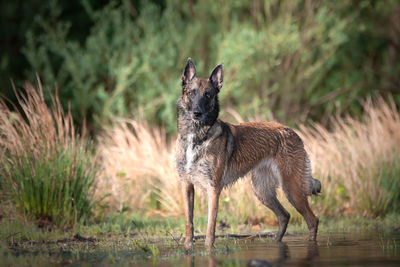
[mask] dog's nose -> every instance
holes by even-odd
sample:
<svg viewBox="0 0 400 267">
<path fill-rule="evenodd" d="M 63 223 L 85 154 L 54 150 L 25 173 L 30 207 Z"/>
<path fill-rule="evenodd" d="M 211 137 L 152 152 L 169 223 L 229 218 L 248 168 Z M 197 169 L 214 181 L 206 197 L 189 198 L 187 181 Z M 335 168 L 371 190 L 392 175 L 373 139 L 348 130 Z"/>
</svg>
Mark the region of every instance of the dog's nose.
<svg viewBox="0 0 400 267">
<path fill-rule="evenodd" d="M 200 118 L 202 115 L 202 113 L 198 111 L 196 111 L 195 110 L 194 115 L 196 118 Z"/>
</svg>

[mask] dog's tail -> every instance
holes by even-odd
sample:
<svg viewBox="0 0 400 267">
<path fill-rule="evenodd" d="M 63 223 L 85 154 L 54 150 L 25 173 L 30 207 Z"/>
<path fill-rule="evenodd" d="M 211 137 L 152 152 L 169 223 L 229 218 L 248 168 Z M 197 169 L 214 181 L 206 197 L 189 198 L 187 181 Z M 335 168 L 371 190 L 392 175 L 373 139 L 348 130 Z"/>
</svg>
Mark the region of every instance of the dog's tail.
<svg viewBox="0 0 400 267">
<path fill-rule="evenodd" d="M 313 178 L 313 177 L 309 177 L 311 178 L 311 194 L 315 195 L 319 195 L 317 194 L 321 193 L 321 182 L 318 180 Z"/>
<path fill-rule="evenodd" d="M 308 181 L 307 180 L 308 190 L 308 195 L 318 195 L 321 191 L 321 182 L 318 180 L 312 177 L 311 172 L 310 160 L 307 154 L 306 153 L 305 164 L 305 177 L 307 177 Z"/>
</svg>

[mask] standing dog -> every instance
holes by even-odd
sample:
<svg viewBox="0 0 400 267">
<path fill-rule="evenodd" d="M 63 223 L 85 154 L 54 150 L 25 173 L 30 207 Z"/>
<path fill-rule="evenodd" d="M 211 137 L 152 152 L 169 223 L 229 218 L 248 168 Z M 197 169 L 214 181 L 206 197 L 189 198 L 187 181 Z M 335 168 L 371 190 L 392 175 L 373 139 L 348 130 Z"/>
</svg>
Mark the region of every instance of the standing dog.
<svg viewBox="0 0 400 267">
<path fill-rule="evenodd" d="M 218 94 L 223 84 L 223 64 L 216 66 L 208 79 L 196 78 L 196 68 L 194 63 L 189 57 L 182 76 L 182 94 L 177 102 L 178 124 L 178 134 L 176 156 L 177 169 L 183 183 L 186 224 L 186 236 L 185 245 L 186 249 L 191 249 L 193 245 L 193 228 L 194 184 L 207 192 L 208 200 L 208 221 L 205 244 L 208 249 L 213 248 L 219 197 L 223 188 L 234 183 L 239 178 L 250 172 L 253 191 L 260 201 L 274 212 L 278 219 L 279 227 L 276 240 L 280 241 L 285 233 L 290 216 L 278 200 L 276 196 L 276 188 L 281 185 L 289 201 L 304 218 L 309 228 L 309 240 L 316 240 L 319 220 L 313 213 L 309 206 L 307 196 L 320 193 L 321 186 L 320 182 L 311 176 L 310 160 L 304 148 L 302 140 L 292 129 L 276 122 L 255 122 L 236 124 L 227 123 L 218 119 L 219 109 Z"/>
</svg>

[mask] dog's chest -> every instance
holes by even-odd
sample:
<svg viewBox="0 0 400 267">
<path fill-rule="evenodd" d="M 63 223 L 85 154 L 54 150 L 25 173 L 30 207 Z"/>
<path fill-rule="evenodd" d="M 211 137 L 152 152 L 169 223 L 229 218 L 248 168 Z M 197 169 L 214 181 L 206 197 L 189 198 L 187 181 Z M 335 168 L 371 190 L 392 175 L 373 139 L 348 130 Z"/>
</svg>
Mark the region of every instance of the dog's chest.
<svg viewBox="0 0 400 267">
<path fill-rule="evenodd" d="M 195 141 L 195 134 L 190 134 L 186 136 L 184 141 L 179 144 L 182 148 L 182 152 L 179 158 L 177 158 L 178 168 L 182 178 L 191 180 L 190 181 L 194 184 L 203 188 L 207 188 L 209 186 L 212 179 L 212 164 L 208 160 L 208 155 L 210 146 L 210 142 L 209 140 L 199 143 Z"/>
<path fill-rule="evenodd" d="M 199 172 L 203 172 L 204 164 L 206 160 L 207 152 L 209 144 L 209 141 L 202 142 L 201 144 L 196 143 L 195 140 L 195 135 L 191 134 L 190 133 L 187 137 L 187 144 L 185 154 L 185 170 L 187 174 L 189 174 Z"/>
<path fill-rule="evenodd" d="M 201 147 L 197 146 L 195 146 L 194 141 L 194 135 L 190 134 L 189 136 L 188 134 L 187 141 L 185 155 L 185 169 L 186 173 L 190 173 L 191 170 L 195 164 L 200 155 L 202 151 Z"/>
</svg>

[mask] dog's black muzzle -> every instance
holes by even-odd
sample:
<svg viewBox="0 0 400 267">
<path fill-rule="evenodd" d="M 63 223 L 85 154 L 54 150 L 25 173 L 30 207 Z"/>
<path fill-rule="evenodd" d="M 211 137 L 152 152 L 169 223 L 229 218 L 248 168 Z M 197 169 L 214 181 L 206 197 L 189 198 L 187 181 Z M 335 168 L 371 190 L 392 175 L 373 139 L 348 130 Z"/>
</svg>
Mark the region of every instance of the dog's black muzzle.
<svg viewBox="0 0 400 267">
<path fill-rule="evenodd" d="M 196 119 L 201 119 L 201 118 L 203 114 L 202 112 L 198 111 L 194 111 L 193 113 L 193 117 Z"/>
<path fill-rule="evenodd" d="M 192 112 L 192 119 L 196 121 L 205 121 L 207 117 L 205 112 L 204 112 L 200 109 L 194 109 Z"/>
</svg>

